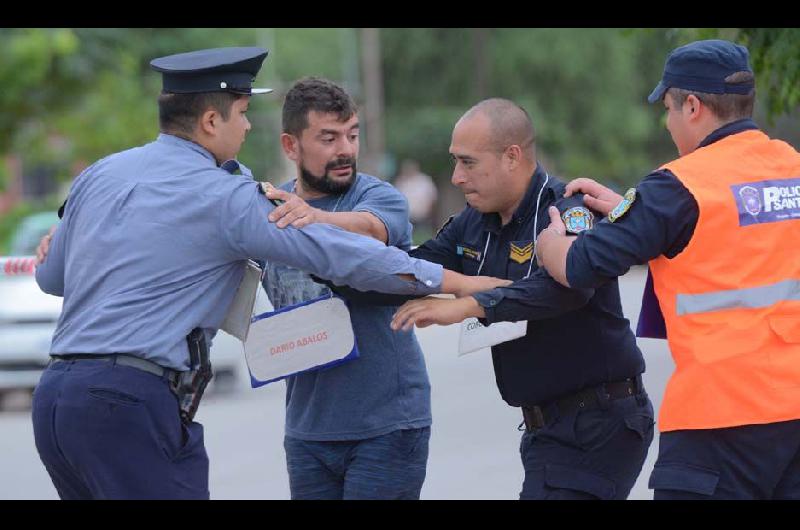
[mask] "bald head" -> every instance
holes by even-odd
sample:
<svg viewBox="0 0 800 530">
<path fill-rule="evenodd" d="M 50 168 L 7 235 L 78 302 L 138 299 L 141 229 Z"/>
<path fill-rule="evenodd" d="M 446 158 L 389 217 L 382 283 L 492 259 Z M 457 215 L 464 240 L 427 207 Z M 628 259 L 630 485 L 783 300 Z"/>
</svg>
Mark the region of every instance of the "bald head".
<svg viewBox="0 0 800 530">
<path fill-rule="evenodd" d="M 491 98 L 480 102 L 468 110 L 458 122 L 464 122 L 475 119 L 482 119 L 487 121 L 490 133 L 485 148 L 500 153 L 512 145 L 517 145 L 521 148 L 523 155 L 531 161 L 535 161 L 535 132 L 529 115 L 523 108 L 510 100 L 499 98 Z"/>
</svg>

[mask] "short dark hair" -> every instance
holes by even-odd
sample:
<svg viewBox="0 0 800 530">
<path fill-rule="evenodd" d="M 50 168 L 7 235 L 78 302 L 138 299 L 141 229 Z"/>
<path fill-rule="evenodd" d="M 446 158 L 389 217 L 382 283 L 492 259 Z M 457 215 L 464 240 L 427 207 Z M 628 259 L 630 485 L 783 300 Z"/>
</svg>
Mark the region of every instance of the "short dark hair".
<svg viewBox="0 0 800 530">
<path fill-rule="evenodd" d="M 159 125 L 162 132 L 175 132 L 187 135 L 193 135 L 198 119 L 210 108 L 216 110 L 226 122 L 229 118 L 233 102 L 247 96 L 230 92 L 176 93 L 162 91 L 158 98 L 159 116 Z"/>
<path fill-rule="evenodd" d="M 752 117 L 755 98 L 755 87 L 747 94 L 713 94 L 671 87 L 667 90 L 676 105 L 681 106 L 685 102 L 689 95 L 694 95 L 716 115 L 723 123 Z M 754 76 L 751 72 L 744 71 L 734 73 L 724 79 L 727 84 L 740 84 L 754 82 Z"/>
<path fill-rule="evenodd" d="M 340 121 L 345 121 L 351 118 L 357 111 L 357 106 L 344 89 L 332 81 L 317 77 L 307 77 L 296 81 L 286 94 L 282 111 L 282 132 L 298 136 L 309 126 L 308 117 L 310 111 L 336 114 Z"/>
<path fill-rule="evenodd" d="M 501 155 L 510 145 L 518 145 L 526 157 L 531 160 L 535 160 L 536 155 L 535 144 L 535 131 L 529 114 L 523 107 L 510 100 L 502 98 L 490 98 L 477 103 L 465 113 L 463 117 L 471 117 L 481 112 L 489 119 L 490 128 L 489 149 Z"/>
</svg>

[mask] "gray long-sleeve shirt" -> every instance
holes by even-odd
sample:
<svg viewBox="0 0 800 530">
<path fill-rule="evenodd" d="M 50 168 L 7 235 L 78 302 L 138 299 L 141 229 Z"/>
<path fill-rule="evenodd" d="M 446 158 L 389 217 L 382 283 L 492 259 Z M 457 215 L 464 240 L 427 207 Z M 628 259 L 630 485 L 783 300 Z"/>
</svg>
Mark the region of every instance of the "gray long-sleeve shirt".
<svg viewBox="0 0 800 530">
<path fill-rule="evenodd" d="M 299 230 L 293 228 L 279 229 L 266 218 L 273 206 L 257 190 L 257 185 L 249 175 L 233 175 L 216 166 L 213 155 L 197 144 L 163 133 L 154 142 L 106 157 L 89 167 L 74 181 L 62 220 L 53 237 L 46 261 L 36 269 L 36 279 L 43 291 L 64 297 L 63 308 L 50 350 L 51 354 L 96 353 L 129 353 L 181 371 L 189 367 L 185 336 L 195 327 L 204 328 L 209 339 L 220 326 L 243 274 L 244 259 L 251 258 L 283 263 L 358 289 L 404 294 L 428 294 L 440 291 L 442 266 L 411 258 L 403 251 L 329 225 L 315 224 Z M 402 280 L 397 274 L 412 274 L 417 281 Z"/>
</svg>

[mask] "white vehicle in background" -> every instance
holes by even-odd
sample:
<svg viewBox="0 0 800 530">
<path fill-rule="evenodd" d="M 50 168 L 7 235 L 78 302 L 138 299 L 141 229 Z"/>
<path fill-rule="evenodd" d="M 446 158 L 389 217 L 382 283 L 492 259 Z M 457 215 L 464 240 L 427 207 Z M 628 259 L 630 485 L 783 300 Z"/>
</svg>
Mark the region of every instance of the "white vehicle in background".
<svg viewBox="0 0 800 530">
<path fill-rule="evenodd" d="M 42 371 L 49 361 L 49 351 L 53 333 L 62 308 L 62 298 L 42 293 L 32 275 L 0 277 L 0 394 L 13 390 L 26 390 L 32 392 L 38 381 Z"/>
<path fill-rule="evenodd" d="M 63 298 L 46 294 L 40 290 L 31 272 L 10 274 L 0 270 L 0 409 L 5 394 L 13 392 L 32 392 L 49 360 L 50 346 L 62 307 Z M 214 376 L 208 388 L 208 393 L 223 393 L 249 387 L 249 379 L 241 341 L 220 330 L 213 340 L 210 355 Z M 33 256 L 40 240 L 58 220 L 55 214 L 47 213 L 30 216 L 22 222 L 12 241 L 11 247 L 13 256 Z M 271 308 L 262 306 L 267 296 L 262 292 L 259 296 L 263 312 Z"/>
</svg>

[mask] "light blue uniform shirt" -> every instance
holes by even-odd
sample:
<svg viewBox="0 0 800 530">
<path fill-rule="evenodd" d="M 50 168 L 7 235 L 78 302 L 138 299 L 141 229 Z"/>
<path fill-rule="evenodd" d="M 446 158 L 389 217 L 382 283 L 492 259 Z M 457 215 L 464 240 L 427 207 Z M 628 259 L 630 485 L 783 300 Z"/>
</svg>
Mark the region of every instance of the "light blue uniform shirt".
<svg viewBox="0 0 800 530">
<path fill-rule="evenodd" d="M 330 225 L 316 224 L 301 229 L 280 229 L 266 219 L 273 206 L 257 190 L 257 184 L 249 175 L 233 175 L 218 167 L 212 154 L 198 144 L 161 133 L 155 142 L 108 156 L 86 169 L 74 180 L 62 220 L 53 236 L 47 259 L 36 269 L 36 279 L 43 291 L 65 298 L 50 350 L 51 354 L 96 353 L 126 353 L 147 359 L 168 368 L 183 370 L 190 368 L 185 337 L 194 327 L 204 328 L 209 341 L 221 324 L 242 277 L 246 258 L 283 263 L 361 290 L 426 294 L 440 291 L 442 266 L 410 258 L 405 252 Z M 402 280 L 396 274 L 413 274 L 417 281 Z"/>
<path fill-rule="evenodd" d="M 431 424 L 430 385 L 422 352 L 413 331 L 392 331 L 389 325 L 396 307 L 373 305 L 349 301 L 351 321 L 360 354 L 358 358 L 330 368 L 307 372 L 287 378 L 286 411 L 286 435 L 297 439 L 320 441 L 364 439 L 382 435 L 396 430 L 426 427 Z M 412 241 L 407 202 L 404 196 L 389 184 L 369 175 L 359 174 L 351 187 L 346 193 L 308 201 L 311 206 L 328 211 L 370 212 L 382 221 L 388 233 L 388 244 L 408 251 Z M 312 281 L 306 273 L 279 263 L 268 262 L 265 269 L 264 286 L 274 306 L 278 308 L 315 298 L 329 292 L 328 288 Z M 291 191 L 293 183 L 287 183 L 281 187 Z"/>
</svg>

